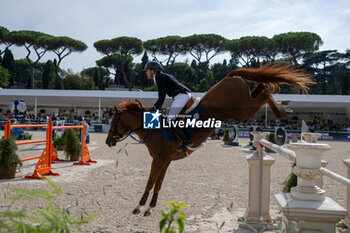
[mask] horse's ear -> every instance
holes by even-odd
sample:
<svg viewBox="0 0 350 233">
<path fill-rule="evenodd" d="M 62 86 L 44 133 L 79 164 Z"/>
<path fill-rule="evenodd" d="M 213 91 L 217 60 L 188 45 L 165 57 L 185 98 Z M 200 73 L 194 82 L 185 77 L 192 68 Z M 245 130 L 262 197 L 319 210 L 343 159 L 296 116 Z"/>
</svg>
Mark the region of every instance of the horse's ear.
<svg viewBox="0 0 350 233">
<path fill-rule="evenodd" d="M 141 110 L 144 110 L 143 106 L 139 100 L 137 99 L 134 100 L 137 101 L 140 106 Z"/>
</svg>

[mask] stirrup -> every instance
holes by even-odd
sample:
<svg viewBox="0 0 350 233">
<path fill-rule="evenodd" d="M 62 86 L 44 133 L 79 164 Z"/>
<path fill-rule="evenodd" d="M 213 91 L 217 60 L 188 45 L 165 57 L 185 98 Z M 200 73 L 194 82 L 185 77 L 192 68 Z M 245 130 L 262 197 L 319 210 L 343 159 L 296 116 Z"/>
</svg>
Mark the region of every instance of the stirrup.
<svg viewBox="0 0 350 233">
<path fill-rule="evenodd" d="M 185 141 L 183 141 L 183 143 L 179 146 L 181 147 L 177 148 L 177 152 L 181 152 L 182 151 L 186 152 L 187 148 L 188 147 L 192 147 L 193 145 L 192 141 L 191 140 L 187 140 L 185 144 Z"/>
</svg>

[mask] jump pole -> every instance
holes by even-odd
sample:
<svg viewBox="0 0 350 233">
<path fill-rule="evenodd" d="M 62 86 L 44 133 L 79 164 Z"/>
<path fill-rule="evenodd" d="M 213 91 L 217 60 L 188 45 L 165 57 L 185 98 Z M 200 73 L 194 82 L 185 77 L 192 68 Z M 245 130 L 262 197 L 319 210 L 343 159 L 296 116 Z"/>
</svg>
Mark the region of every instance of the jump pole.
<svg viewBox="0 0 350 233">
<path fill-rule="evenodd" d="M 90 154 L 88 148 L 86 144 L 85 135 L 86 131 L 85 126 L 85 122 L 83 121 L 82 125 L 78 126 L 55 126 L 52 128 L 53 130 L 60 129 L 74 129 L 74 128 L 78 129 L 82 129 L 82 136 L 81 134 L 82 140 L 81 160 L 78 162 L 72 163 L 75 165 L 90 165 L 90 163 L 97 163 L 97 161 L 91 160 Z"/>
<path fill-rule="evenodd" d="M 46 146 L 43 152 L 40 156 L 35 156 L 22 159 L 21 160 L 22 162 L 35 159 L 39 159 L 37 163 L 34 171 L 32 175 L 30 176 L 25 176 L 25 178 L 40 179 L 47 179 L 41 175 L 59 175 L 61 174 L 52 172 L 51 167 L 51 159 L 53 147 L 52 140 L 52 122 L 47 122 L 47 125 L 15 125 L 11 126 L 10 121 L 8 121 L 5 126 L 4 132 L 4 136 L 5 138 L 10 137 L 10 132 L 11 128 L 18 128 L 41 127 L 46 127 L 46 139 L 42 140 L 35 140 L 24 142 L 16 142 L 16 145 L 31 144 L 33 143 L 46 142 Z"/>
</svg>

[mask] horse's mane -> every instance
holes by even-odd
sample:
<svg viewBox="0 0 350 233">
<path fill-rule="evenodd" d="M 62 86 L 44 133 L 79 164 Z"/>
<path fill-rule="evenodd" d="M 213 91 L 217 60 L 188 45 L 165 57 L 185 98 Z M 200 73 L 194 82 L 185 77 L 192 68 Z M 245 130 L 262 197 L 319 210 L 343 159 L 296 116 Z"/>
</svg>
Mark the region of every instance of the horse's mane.
<svg viewBox="0 0 350 233">
<path fill-rule="evenodd" d="M 118 110 L 121 111 L 132 110 L 142 112 L 143 110 L 143 109 L 139 102 L 136 99 L 132 101 L 130 99 L 129 102 L 123 102 L 118 105 Z"/>
</svg>

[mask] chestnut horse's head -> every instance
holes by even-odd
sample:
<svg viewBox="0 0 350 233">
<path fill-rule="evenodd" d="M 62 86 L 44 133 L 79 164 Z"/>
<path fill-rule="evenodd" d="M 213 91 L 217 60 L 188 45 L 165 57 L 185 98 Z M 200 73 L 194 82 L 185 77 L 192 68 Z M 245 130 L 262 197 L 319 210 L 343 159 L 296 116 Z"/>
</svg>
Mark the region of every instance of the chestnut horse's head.
<svg viewBox="0 0 350 233">
<path fill-rule="evenodd" d="M 125 102 L 119 105 L 119 108 L 115 107 L 115 113 L 111 123 L 110 129 L 106 141 L 106 143 L 109 147 L 116 146 L 116 143 L 123 140 L 130 135 L 133 131 L 142 128 L 142 121 L 135 121 L 132 116 L 142 116 L 142 111 L 144 110 L 140 102 L 136 101 L 130 102 Z"/>
<path fill-rule="evenodd" d="M 124 137 L 124 136 L 127 132 L 125 127 L 123 127 L 121 119 L 121 110 L 120 112 L 116 106 L 115 108 L 115 113 L 111 123 L 109 132 L 106 140 L 106 144 L 110 147 L 115 146 L 117 142 L 118 141 L 122 138 Z"/>
</svg>

